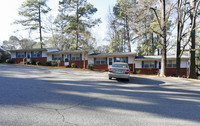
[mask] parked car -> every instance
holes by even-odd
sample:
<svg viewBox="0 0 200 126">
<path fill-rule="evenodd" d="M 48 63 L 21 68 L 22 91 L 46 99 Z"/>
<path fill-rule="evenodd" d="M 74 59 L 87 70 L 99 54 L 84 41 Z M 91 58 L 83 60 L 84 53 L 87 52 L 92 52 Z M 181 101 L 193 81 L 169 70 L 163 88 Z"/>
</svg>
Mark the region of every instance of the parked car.
<svg viewBox="0 0 200 126">
<path fill-rule="evenodd" d="M 129 67 L 127 63 L 115 62 L 115 64 L 114 62 L 110 68 L 109 67 L 108 75 L 109 79 L 116 78 L 120 78 L 127 79 L 129 82 L 130 75 L 130 71 Z"/>
</svg>

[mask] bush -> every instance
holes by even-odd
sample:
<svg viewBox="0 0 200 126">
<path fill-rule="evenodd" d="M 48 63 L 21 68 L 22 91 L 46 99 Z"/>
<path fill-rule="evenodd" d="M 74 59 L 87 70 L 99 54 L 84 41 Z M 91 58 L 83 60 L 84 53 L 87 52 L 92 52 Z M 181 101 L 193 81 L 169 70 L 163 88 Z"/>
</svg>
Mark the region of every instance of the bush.
<svg viewBox="0 0 200 126">
<path fill-rule="evenodd" d="M 45 66 L 51 66 L 51 61 L 47 61 L 46 63 L 45 61 Z"/>
<path fill-rule="evenodd" d="M 4 62 L 3 61 L 0 57 L 0 63 Z"/>
<path fill-rule="evenodd" d="M 38 61 L 37 60 L 36 65 L 40 65 L 42 64 Z"/>
<path fill-rule="evenodd" d="M 139 74 L 141 73 L 141 70 L 137 70 L 136 73 Z"/>
<path fill-rule="evenodd" d="M 36 65 L 36 61 L 34 60 L 30 60 L 30 64 L 35 65 Z"/>
<path fill-rule="evenodd" d="M 70 68 L 71 66 L 70 65 L 66 65 L 66 68 Z"/>
<path fill-rule="evenodd" d="M 14 62 L 10 59 L 6 59 L 6 63 L 11 64 Z"/>
<path fill-rule="evenodd" d="M 78 66 L 74 63 L 72 63 L 71 66 L 72 68 L 76 68 Z"/>
<path fill-rule="evenodd" d="M 55 60 L 51 62 L 51 66 L 58 66 L 58 61 Z"/>
<path fill-rule="evenodd" d="M 94 68 L 94 64 L 91 63 L 87 65 L 87 69 L 93 70 Z"/>
</svg>

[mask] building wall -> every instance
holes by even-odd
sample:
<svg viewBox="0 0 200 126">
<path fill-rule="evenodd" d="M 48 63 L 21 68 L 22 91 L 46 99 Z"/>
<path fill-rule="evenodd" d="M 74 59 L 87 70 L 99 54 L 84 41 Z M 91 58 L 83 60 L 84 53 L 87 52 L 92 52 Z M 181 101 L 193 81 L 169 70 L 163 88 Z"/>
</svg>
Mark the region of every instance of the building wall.
<svg viewBox="0 0 200 126">
<path fill-rule="evenodd" d="M 188 62 L 187 60 L 181 60 L 181 63 L 180 68 L 188 68 L 188 64 L 187 66 Z"/>
<path fill-rule="evenodd" d="M 77 66 L 77 68 L 83 68 L 84 61 L 83 60 L 75 61 L 71 60 L 69 61 L 69 65 L 70 67 L 72 63 L 75 63 Z M 85 68 L 87 68 L 88 60 L 85 60 Z"/>
<path fill-rule="evenodd" d="M 135 68 L 142 68 L 142 61 L 135 61 Z"/>
<path fill-rule="evenodd" d="M 47 55 L 47 61 L 52 61 L 52 55 Z"/>
<path fill-rule="evenodd" d="M 16 52 L 12 52 L 11 55 L 11 59 L 14 58 L 16 58 Z"/>
<path fill-rule="evenodd" d="M 108 64 L 95 64 L 94 67 L 95 70 L 108 70 Z"/>
<path fill-rule="evenodd" d="M 42 57 L 47 57 L 47 51 L 42 51 Z"/>
</svg>

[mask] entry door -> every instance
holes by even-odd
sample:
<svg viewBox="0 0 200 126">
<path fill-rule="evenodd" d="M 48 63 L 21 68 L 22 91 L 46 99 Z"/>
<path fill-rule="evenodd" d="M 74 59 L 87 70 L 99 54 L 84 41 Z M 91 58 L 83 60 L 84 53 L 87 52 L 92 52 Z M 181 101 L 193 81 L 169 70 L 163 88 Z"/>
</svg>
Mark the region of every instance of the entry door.
<svg viewBox="0 0 200 126">
<path fill-rule="evenodd" d="M 69 58 L 67 54 L 65 54 L 65 60 L 64 58 L 65 64 L 65 65 L 69 65 Z"/>
<path fill-rule="evenodd" d="M 27 62 L 30 62 L 31 57 L 31 53 L 29 52 L 28 51 L 26 58 L 27 56 Z"/>
</svg>

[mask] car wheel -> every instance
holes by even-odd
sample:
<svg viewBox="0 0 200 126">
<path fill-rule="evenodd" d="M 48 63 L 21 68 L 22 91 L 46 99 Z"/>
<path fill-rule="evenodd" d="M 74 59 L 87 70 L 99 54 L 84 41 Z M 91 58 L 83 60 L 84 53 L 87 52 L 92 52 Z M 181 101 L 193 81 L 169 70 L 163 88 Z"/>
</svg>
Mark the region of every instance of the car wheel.
<svg viewBox="0 0 200 126">
<path fill-rule="evenodd" d="M 113 79 L 111 78 L 113 77 L 109 77 L 109 80 Z"/>
</svg>

